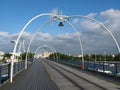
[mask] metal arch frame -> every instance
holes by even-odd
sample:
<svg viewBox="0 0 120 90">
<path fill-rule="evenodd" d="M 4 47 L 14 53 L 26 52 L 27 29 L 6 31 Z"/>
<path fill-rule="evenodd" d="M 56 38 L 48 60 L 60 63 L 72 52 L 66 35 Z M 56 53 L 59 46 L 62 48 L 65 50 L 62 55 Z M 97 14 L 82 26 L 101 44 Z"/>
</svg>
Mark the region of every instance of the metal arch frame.
<svg viewBox="0 0 120 90">
<path fill-rule="evenodd" d="M 69 16 L 69 18 L 73 18 L 77 17 L 80 18 L 84 18 L 95 22 L 101 26 L 103 29 L 104 27 L 105 32 L 106 30 L 112 38 L 116 45 L 119 53 L 120 53 L 120 47 L 117 40 L 110 30 L 103 24 L 101 24 L 103 23 L 98 21 L 98 20 L 85 16 L 79 15 L 71 15 L 73 16 Z"/>
<path fill-rule="evenodd" d="M 36 32 L 30 41 L 30 42 L 27 49 L 25 62 L 25 69 L 27 69 L 27 62 L 28 58 L 27 58 L 29 50 L 33 40 L 36 36 L 38 32 L 39 31 L 45 26 L 50 23 L 54 21 L 52 20 L 50 21 L 49 21 L 45 23 L 41 26 L 39 26 L 41 27 L 37 29 Z"/>
<path fill-rule="evenodd" d="M 43 27 L 52 22 L 56 22 L 57 20 L 52 20 L 45 23 L 40 28 L 36 30 L 36 32 L 30 41 L 29 45 L 28 44 L 27 53 L 26 53 L 26 59 L 25 59 L 25 69 L 27 69 L 27 60 L 29 59 L 27 58 L 30 47 L 33 40 L 37 34 L 38 32 L 37 31 L 40 31 Z M 81 48 L 81 51 L 82 53 L 81 53 L 82 54 L 82 64 L 83 65 L 82 68 L 84 69 L 84 57 L 83 57 L 84 55 L 83 55 L 83 47 L 82 47 L 82 43 L 78 33 L 79 34 L 75 27 L 72 25 L 73 24 L 67 21 L 64 21 L 68 23 L 76 33 L 77 34 L 78 40 L 79 40 L 80 48 Z M 57 61 L 58 61 L 58 57 L 57 57 Z M 54 48 L 53 48 L 54 49 Z M 57 53 L 56 53 L 57 54 Z M 57 55 L 56 55 L 57 56 Z"/>
<path fill-rule="evenodd" d="M 38 53 L 41 53 L 43 51 L 47 51 L 42 49 L 38 51 L 40 52 Z M 36 57 L 35 53 L 34 55 L 34 59 Z"/>
<path fill-rule="evenodd" d="M 47 45 L 42 46 L 38 47 L 35 51 L 35 55 L 34 53 L 35 56 L 36 54 L 37 53 L 39 49 L 48 47 L 51 51 L 52 49 L 52 53 L 56 53 L 56 50 L 52 47 Z M 56 55 L 56 57 L 58 57 L 57 54 Z M 54 56 L 54 58 L 55 58 L 55 57 Z M 57 59 L 58 59 L 59 58 L 57 58 Z"/>
<path fill-rule="evenodd" d="M 82 58 L 82 69 L 84 69 L 84 55 L 82 42 L 81 38 L 78 36 L 80 36 L 78 32 L 74 26 L 73 25 L 73 24 L 68 21 L 65 22 L 68 23 L 76 33 L 78 37 L 81 50 Z"/>
<path fill-rule="evenodd" d="M 58 57 L 56 49 L 49 45 L 45 45 L 48 47 L 52 49 L 53 49 L 54 52 L 55 50 L 56 59 L 58 63 Z"/>
<path fill-rule="evenodd" d="M 36 57 L 37 53 L 44 51 L 48 51 L 46 50 L 40 50 L 34 55 L 34 59 Z M 54 54 L 54 58 L 55 60 L 55 56 Z M 52 53 L 54 53 L 53 50 Z"/>
<path fill-rule="evenodd" d="M 41 50 L 43 49 L 39 50 L 38 54 L 39 53 L 41 53 L 43 51 L 48 51 L 46 50 Z M 34 58 L 36 58 L 37 52 L 36 55 L 34 53 Z"/>
<path fill-rule="evenodd" d="M 19 53 L 21 49 L 22 47 L 23 49 L 23 53 L 25 53 L 25 51 L 24 40 L 22 38 L 22 40 L 19 47 L 18 52 Z"/>
<path fill-rule="evenodd" d="M 12 84 L 13 80 L 13 69 L 14 61 L 16 50 L 18 43 L 19 39 L 20 41 L 21 36 L 24 31 L 28 26 L 31 22 L 38 18 L 42 16 L 56 16 L 54 14 L 48 13 L 43 13 L 45 14 L 41 14 L 37 15 L 28 21 L 22 29 L 18 36 L 14 47 L 13 52 L 11 59 L 11 64 L 10 77 L 10 81 Z"/>
<path fill-rule="evenodd" d="M 22 29 L 20 33 L 17 38 L 13 51 L 13 54 L 11 60 L 11 66 L 10 79 L 11 84 L 13 81 L 13 69 L 14 61 L 16 50 L 18 43 L 19 40 L 22 34 L 29 24 L 33 21 L 39 17 L 44 16 L 54 16 L 53 19 L 59 19 L 60 22 L 62 22 L 66 19 L 72 18 L 75 17 L 85 18 L 90 20 L 94 21 L 99 24 L 110 34 L 113 39 L 114 40 L 120 54 L 120 48 L 118 43 L 115 37 L 114 36 L 107 27 L 100 22 L 94 19 L 90 18 L 86 16 L 75 15 L 71 16 L 59 15 L 57 15 L 49 13 L 44 13 L 46 14 L 41 14 L 37 15 L 28 21 Z"/>
</svg>

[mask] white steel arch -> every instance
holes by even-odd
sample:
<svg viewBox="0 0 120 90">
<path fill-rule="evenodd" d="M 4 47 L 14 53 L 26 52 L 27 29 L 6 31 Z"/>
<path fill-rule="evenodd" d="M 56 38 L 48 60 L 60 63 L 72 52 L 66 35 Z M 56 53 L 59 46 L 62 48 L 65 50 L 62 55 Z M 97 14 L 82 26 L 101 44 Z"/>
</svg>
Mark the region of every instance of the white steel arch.
<svg viewBox="0 0 120 90">
<path fill-rule="evenodd" d="M 57 56 L 58 57 L 56 53 L 57 53 L 55 49 L 53 47 L 46 45 L 38 47 L 35 51 L 35 54 L 33 55 L 36 55 L 39 49 L 40 50 L 42 48 L 49 48 L 51 50 L 53 51 L 51 52 L 56 54 L 56 58 Z M 54 58 L 55 58 L 55 57 L 54 56 Z M 59 58 L 57 58 L 57 59 L 58 59 Z"/>
<path fill-rule="evenodd" d="M 25 60 L 25 69 L 27 69 L 27 60 L 29 59 L 27 57 L 28 56 L 28 53 L 32 42 L 35 37 L 37 35 L 38 32 L 38 30 L 40 31 L 43 27 L 52 22 L 56 22 L 56 20 L 52 20 L 45 23 L 39 29 L 37 29 L 36 33 L 34 35 L 30 41 L 29 45 L 28 45 L 28 48 L 27 48 L 26 60 Z M 69 21 L 65 20 L 65 22 L 67 22 L 72 28 L 76 32 L 79 41 L 80 47 L 82 53 L 81 54 L 82 54 L 82 64 L 83 64 L 83 68 L 84 68 L 84 55 L 83 55 L 83 47 L 82 47 L 82 43 L 78 33 L 79 34 L 75 27 L 72 25 L 72 23 L 69 22 Z M 58 60 L 58 57 L 57 57 L 57 60 Z M 54 49 L 54 48 L 53 48 Z M 57 53 L 56 53 L 57 54 Z M 57 56 L 57 55 L 56 55 Z"/>
<path fill-rule="evenodd" d="M 22 29 L 18 36 L 13 50 L 13 54 L 11 60 L 11 67 L 10 78 L 10 82 L 14 81 L 13 80 L 13 69 L 14 61 L 16 50 L 18 43 L 19 40 L 22 34 L 29 24 L 36 19 L 42 16 L 56 16 L 54 14 L 48 13 L 43 13 L 45 14 L 41 14 L 37 15 L 28 21 Z"/>
<path fill-rule="evenodd" d="M 77 15 L 69 16 L 61 15 L 57 15 L 49 13 L 43 13 L 45 14 L 41 14 L 37 15 L 28 21 L 22 29 L 20 33 L 17 38 L 13 51 L 13 54 L 11 60 L 12 58 L 11 65 L 10 79 L 10 82 L 14 81 L 13 80 L 13 69 L 14 61 L 16 50 L 17 44 L 18 46 L 18 42 L 22 34 L 29 24 L 36 19 L 42 16 L 53 16 L 54 21 L 55 20 L 59 20 L 59 22 L 63 22 L 69 19 L 70 18 L 78 17 L 81 18 L 85 18 L 93 21 L 97 23 L 103 27 L 111 36 L 115 43 L 118 49 L 118 50 L 120 54 L 120 48 L 118 43 L 116 39 L 112 33 L 113 32 L 109 32 L 111 31 L 104 25 L 100 22 L 96 20 L 86 16 Z"/>
<path fill-rule="evenodd" d="M 25 69 L 27 69 L 27 62 L 28 58 L 27 58 L 30 47 L 33 40 L 37 34 L 38 32 L 39 31 L 45 26 L 51 22 L 54 20 L 50 21 L 49 21 L 40 26 L 40 28 L 36 30 L 36 32 L 30 41 L 27 49 L 25 62 Z"/>
<path fill-rule="evenodd" d="M 73 25 L 71 25 L 73 24 L 68 21 L 65 22 L 68 23 L 76 33 L 78 37 L 81 50 L 82 58 L 82 69 L 84 69 L 84 54 L 83 50 L 82 41 L 80 37 L 78 36 L 80 36 L 76 29 Z"/>
</svg>

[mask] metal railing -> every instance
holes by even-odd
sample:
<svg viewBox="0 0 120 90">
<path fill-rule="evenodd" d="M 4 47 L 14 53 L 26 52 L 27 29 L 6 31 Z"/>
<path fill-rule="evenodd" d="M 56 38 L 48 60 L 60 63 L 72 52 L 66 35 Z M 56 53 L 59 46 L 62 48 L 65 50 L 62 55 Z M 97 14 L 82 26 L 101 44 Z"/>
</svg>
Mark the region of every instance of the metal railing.
<svg viewBox="0 0 120 90">
<path fill-rule="evenodd" d="M 113 61 L 115 62 L 111 61 L 85 61 L 84 64 L 84 69 L 93 70 L 99 72 L 104 73 L 115 76 L 120 77 L 120 61 L 115 61 L 117 62 Z M 75 66 L 81 68 L 82 68 L 82 62 L 81 61 L 67 60 L 57 60 L 61 63 L 63 63 Z"/>
<path fill-rule="evenodd" d="M 5 82 L 5 81 L 10 79 L 10 69 L 11 69 L 10 65 L 11 67 L 10 63 L 4 63 L 6 64 L 1 64 L 0 67 L 0 85 Z M 13 72 L 14 76 L 20 72 L 20 71 L 24 70 L 25 65 L 25 61 L 22 61 L 14 63 L 14 68 Z M 28 60 L 28 65 L 30 65 L 33 61 L 34 60 Z"/>
</svg>

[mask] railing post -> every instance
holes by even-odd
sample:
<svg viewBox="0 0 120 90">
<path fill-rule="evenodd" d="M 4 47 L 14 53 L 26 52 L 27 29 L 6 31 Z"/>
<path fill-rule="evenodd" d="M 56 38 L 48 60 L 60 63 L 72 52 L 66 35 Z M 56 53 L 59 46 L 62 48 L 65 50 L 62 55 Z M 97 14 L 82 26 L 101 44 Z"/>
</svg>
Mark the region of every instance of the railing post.
<svg viewBox="0 0 120 90">
<path fill-rule="evenodd" d="M 96 66 L 95 65 L 96 65 L 96 61 L 94 60 L 94 70 L 96 70 Z"/>
<path fill-rule="evenodd" d="M 25 70 L 24 66 L 25 68 L 25 61 L 23 61 L 23 67 Z"/>
<path fill-rule="evenodd" d="M 103 73 L 105 70 L 105 64 L 103 60 Z"/>
<path fill-rule="evenodd" d="M 18 64 L 17 71 L 19 71 L 19 61 Z"/>
<path fill-rule="evenodd" d="M 86 69 L 88 69 L 88 59 L 86 62 Z"/>
<path fill-rule="evenodd" d="M 2 65 L 0 65 L 0 86 L 2 82 Z"/>
<path fill-rule="evenodd" d="M 117 76 L 118 71 L 117 70 L 117 63 L 113 63 L 115 64 L 115 75 Z"/>
<path fill-rule="evenodd" d="M 23 61 L 21 61 L 21 67 L 23 70 Z"/>
<path fill-rule="evenodd" d="M 16 74 L 16 63 L 14 63 L 14 74 Z"/>
<path fill-rule="evenodd" d="M 21 68 L 22 70 L 22 61 L 20 62 Z"/>
<path fill-rule="evenodd" d="M 88 59 L 87 68 L 88 70 L 89 68 L 89 64 L 90 64 Z"/>
<path fill-rule="evenodd" d="M 11 66 L 9 62 L 8 67 L 8 80 L 10 77 L 10 67 L 11 69 L 10 65 Z"/>
<path fill-rule="evenodd" d="M 22 63 L 23 69 L 25 67 L 24 64 L 25 64 L 23 60 Z"/>
</svg>

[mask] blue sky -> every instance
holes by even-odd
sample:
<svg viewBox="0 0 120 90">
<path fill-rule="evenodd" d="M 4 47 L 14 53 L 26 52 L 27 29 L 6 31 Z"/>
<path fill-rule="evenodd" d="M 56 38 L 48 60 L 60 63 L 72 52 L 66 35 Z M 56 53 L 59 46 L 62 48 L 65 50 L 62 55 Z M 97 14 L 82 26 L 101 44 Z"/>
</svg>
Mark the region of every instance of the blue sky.
<svg viewBox="0 0 120 90">
<path fill-rule="evenodd" d="M 13 45 L 11 45 L 9 41 L 12 39 L 16 39 L 17 36 L 23 27 L 30 19 L 39 14 L 53 12 L 58 12 L 58 15 L 62 10 L 62 13 L 69 16 L 72 15 L 82 15 L 91 17 L 96 19 L 100 21 L 105 25 L 110 28 L 111 32 L 114 34 L 118 41 L 118 42 L 120 46 L 120 30 L 119 32 L 120 24 L 120 0 L 0 0 L 0 46 L 0 50 L 5 51 L 10 51 L 13 49 Z M 93 22 L 86 20 L 79 20 L 75 18 L 75 19 L 71 20 L 71 21 L 76 27 L 81 35 L 82 40 L 85 52 L 93 51 L 94 53 L 99 52 L 103 53 L 105 51 L 109 53 L 113 52 L 116 53 L 118 52 L 115 45 L 110 36 L 106 35 L 106 32 L 101 32 L 102 28 L 97 24 Z M 57 23 L 51 23 L 43 28 L 40 33 L 38 33 L 41 37 L 35 39 L 33 46 L 38 46 L 43 44 L 46 43 L 54 47 L 59 50 L 63 50 L 67 52 L 73 51 L 77 53 L 80 51 L 78 42 L 78 38 L 74 35 L 73 31 L 68 25 L 64 23 L 65 26 L 63 28 L 59 28 Z M 25 37 L 27 41 L 30 40 L 31 37 L 36 30 L 37 29 L 43 24 L 47 21 L 50 20 L 50 17 L 40 17 L 32 22 L 27 28 L 26 31 L 23 36 Z M 111 42 L 111 44 L 108 43 Z"/>
<path fill-rule="evenodd" d="M 65 15 L 86 15 L 90 13 L 95 13 L 106 10 L 112 8 L 116 9 L 120 9 L 120 4 L 119 6 L 120 1 L 118 0 L 0 0 L 0 31 L 4 31 L 9 33 L 12 34 L 20 31 L 27 21 L 33 17 L 34 16 L 38 14 L 50 12 L 52 9 L 56 8 L 60 11 L 62 10 Z M 40 23 L 42 23 L 41 21 Z"/>
</svg>

